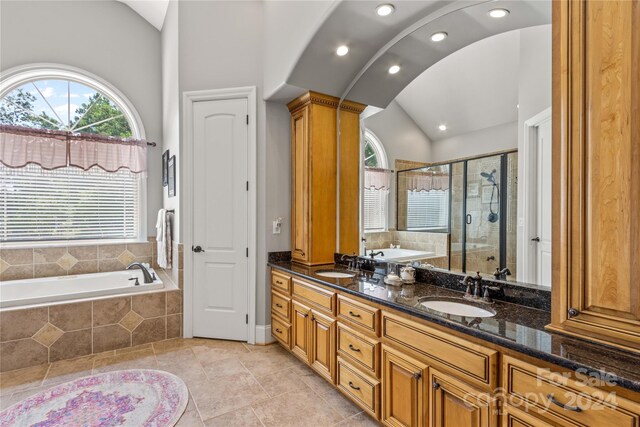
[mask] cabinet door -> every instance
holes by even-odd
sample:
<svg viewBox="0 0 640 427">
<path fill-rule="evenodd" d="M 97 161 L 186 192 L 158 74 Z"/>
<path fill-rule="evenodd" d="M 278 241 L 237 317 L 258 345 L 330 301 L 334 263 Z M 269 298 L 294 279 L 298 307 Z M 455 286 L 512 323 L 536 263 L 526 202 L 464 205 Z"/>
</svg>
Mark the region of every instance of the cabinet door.
<svg viewBox="0 0 640 427">
<path fill-rule="evenodd" d="M 295 301 L 292 301 L 292 315 L 291 338 L 291 351 L 300 358 L 307 363 L 309 363 L 309 321 L 310 309 L 307 307 Z"/>
<path fill-rule="evenodd" d="M 429 382 L 432 388 L 429 399 L 428 410 L 430 417 L 429 427 L 491 427 L 497 425 L 497 406 L 494 399 L 485 392 L 481 392 L 462 382 L 434 369 L 429 370 Z"/>
<path fill-rule="evenodd" d="M 336 321 L 329 317 L 321 314 L 311 309 L 310 332 L 310 349 L 309 358 L 311 367 L 331 383 L 335 384 L 336 366 Z"/>
<path fill-rule="evenodd" d="M 310 220 L 309 199 L 310 195 L 309 180 L 309 107 L 305 107 L 292 114 L 291 119 L 292 185 L 292 237 L 292 259 L 300 261 L 309 261 L 309 226 Z"/>
<path fill-rule="evenodd" d="M 596 339 L 637 351 L 640 347 L 640 225 L 637 215 L 640 210 L 640 91 L 640 0 L 584 1 L 554 1 L 554 101 L 553 108 L 554 170 L 559 172 L 554 182 L 553 253 L 554 265 L 553 288 L 554 296 L 553 329 Z"/>
<path fill-rule="evenodd" d="M 424 426 L 425 412 L 424 398 L 427 394 L 425 388 L 425 379 L 427 372 L 427 365 L 383 345 L 382 350 L 382 423 L 391 426 Z"/>
</svg>

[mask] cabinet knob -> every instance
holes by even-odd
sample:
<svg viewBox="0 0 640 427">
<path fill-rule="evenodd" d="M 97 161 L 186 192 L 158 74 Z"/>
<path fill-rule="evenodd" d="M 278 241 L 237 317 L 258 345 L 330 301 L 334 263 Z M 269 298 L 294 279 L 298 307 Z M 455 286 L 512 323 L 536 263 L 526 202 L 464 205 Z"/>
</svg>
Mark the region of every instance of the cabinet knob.
<svg viewBox="0 0 640 427">
<path fill-rule="evenodd" d="M 435 391 L 436 390 L 440 389 L 441 385 L 438 382 L 434 381 L 433 380 L 432 387 Z"/>
<path fill-rule="evenodd" d="M 422 373 L 418 372 L 419 373 L 414 373 L 413 376 L 414 379 L 418 380 L 422 377 Z"/>
<path fill-rule="evenodd" d="M 577 309 L 573 308 L 569 308 L 568 313 L 568 317 L 571 318 L 575 317 L 579 315 L 579 311 Z"/>
</svg>

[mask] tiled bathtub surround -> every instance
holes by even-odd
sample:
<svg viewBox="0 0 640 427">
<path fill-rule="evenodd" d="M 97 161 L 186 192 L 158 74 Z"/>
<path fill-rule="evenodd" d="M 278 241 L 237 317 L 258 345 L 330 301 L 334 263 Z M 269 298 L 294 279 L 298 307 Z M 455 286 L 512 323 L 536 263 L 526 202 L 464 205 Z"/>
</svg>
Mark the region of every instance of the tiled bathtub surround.
<svg viewBox="0 0 640 427">
<path fill-rule="evenodd" d="M 182 336 L 182 290 L 173 290 L 161 292 L 42 307 L 13 310 L 0 311 L 0 372 L 115 350 Z"/>
<path fill-rule="evenodd" d="M 0 249 L 0 281 L 84 274 L 122 270 L 133 261 L 139 262 L 152 263 L 155 237 L 153 241 L 138 243 L 99 245 L 73 245 L 56 247 Z"/>
<path fill-rule="evenodd" d="M 414 232 L 391 230 L 386 232 L 372 233 L 365 234 L 367 249 L 382 249 L 389 248 L 392 244 L 395 246 L 400 245 L 400 248 L 433 252 L 437 256 L 423 260 L 424 263 L 428 263 L 440 268 L 448 268 L 448 257 L 449 235 L 444 233 Z"/>
</svg>

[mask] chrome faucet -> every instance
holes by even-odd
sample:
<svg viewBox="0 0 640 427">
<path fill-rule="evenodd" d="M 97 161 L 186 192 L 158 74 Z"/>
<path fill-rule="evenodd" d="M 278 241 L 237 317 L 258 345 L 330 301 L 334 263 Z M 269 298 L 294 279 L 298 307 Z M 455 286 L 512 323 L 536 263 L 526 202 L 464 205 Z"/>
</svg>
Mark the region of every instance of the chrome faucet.
<svg viewBox="0 0 640 427">
<path fill-rule="evenodd" d="M 133 262 L 126 267 L 127 271 L 137 266 L 138 267 L 140 268 L 143 274 L 144 279 L 144 283 L 151 283 L 155 281 L 155 274 L 152 276 L 148 270 L 142 263 L 138 262 Z"/>
<path fill-rule="evenodd" d="M 343 254 L 340 259 L 343 261 L 347 260 L 349 261 L 348 266 L 348 270 L 353 270 L 357 271 L 358 269 L 357 256 L 354 251 L 353 255 L 351 255 Z"/>
</svg>

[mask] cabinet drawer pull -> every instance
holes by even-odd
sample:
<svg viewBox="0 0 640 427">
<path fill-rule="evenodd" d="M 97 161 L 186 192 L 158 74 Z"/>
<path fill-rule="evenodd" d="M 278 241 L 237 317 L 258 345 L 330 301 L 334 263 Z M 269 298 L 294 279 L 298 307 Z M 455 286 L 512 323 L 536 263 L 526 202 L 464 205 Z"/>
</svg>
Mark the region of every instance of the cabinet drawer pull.
<svg viewBox="0 0 640 427">
<path fill-rule="evenodd" d="M 277 303 L 274 305 L 279 308 L 283 308 L 283 306 L 281 304 Z"/>
<path fill-rule="evenodd" d="M 582 412 L 582 408 L 575 406 L 570 406 L 563 404 L 554 398 L 553 394 L 550 394 L 546 396 L 551 402 L 552 403 L 566 410 L 567 410 L 575 412 Z"/>
<path fill-rule="evenodd" d="M 277 328 L 276 327 L 276 332 L 281 334 L 282 332 L 282 330 L 281 330 Z"/>
<path fill-rule="evenodd" d="M 353 317 L 359 318 L 362 316 L 359 314 L 355 313 L 351 311 L 349 311 L 349 314 Z"/>
<path fill-rule="evenodd" d="M 356 348 L 351 344 L 349 344 L 349 349 L 355 352 L 360 352 L 361 350 L 357 348 Z"/>
<path fill-rule="evenodd" d="M 350 380 L 348 384 L 352 389 L 356 390 L 360 390 L 360 387 L 353 385 L 353 384 Z"/>
<path fill-rule="evenodd" d="M 276 284 L 282 285 L 284 283 L 280 280 L 276 280 L 276 282 L 275 280 Z"/>
</svg>

